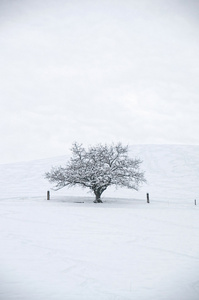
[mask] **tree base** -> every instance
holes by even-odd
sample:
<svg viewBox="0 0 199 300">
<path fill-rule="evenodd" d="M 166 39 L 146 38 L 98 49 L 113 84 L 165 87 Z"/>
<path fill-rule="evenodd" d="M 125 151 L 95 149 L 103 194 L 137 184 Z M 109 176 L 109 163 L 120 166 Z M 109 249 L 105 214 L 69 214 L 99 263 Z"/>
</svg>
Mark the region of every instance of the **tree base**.
<svg viewBox="0 0 199 300">
<path fill-rule="evenodd" d="M 103 203 L 102 200 L 98 199 L 97 199 L 92 202 L 96 203 Z"/>
</svg>

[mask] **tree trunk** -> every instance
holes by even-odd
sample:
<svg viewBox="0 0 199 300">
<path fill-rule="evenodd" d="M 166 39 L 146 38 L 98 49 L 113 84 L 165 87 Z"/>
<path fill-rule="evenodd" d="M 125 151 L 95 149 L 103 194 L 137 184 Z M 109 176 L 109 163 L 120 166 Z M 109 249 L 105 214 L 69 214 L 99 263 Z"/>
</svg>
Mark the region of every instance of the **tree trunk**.
<svg viewBox="0 0 199 300">
<path fill-rule="evenodd" d="M 94 191 L 96 197 L 94 201 L 92 202 L 97 203 L 102 203 L 101 196 L 102 193 L 99 188 L 98 190 Z"/>
</svg>

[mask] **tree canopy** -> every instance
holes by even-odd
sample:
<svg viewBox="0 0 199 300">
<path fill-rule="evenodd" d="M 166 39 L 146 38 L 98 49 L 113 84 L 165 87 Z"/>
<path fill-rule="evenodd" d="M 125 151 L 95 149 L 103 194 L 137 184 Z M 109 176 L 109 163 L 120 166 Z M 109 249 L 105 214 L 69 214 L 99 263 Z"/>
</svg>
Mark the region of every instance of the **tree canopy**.
<svg viewBox="0 0 199 300">
<path fill-rule="evenodd" d="M 90 147 L 86 149 L 80 144 L 74 142 L 72 149 L 72 156 L 64 168 L 61 166 L 52 168 L 51 171 L 46 173 L 45 176 L 50 182 L 55 184 L 55 189 L 60 189 L 67 186 L 70 187 L 79 185 L 84 188 L 89 188 L 95 195 L 95 202 L 102 202 L 101 197 L 102 193 L 111 185 L 118 187 L 125 187 L 131 189 L 138 190 L 139 186 L 146 181 L 143 173 L 140 169 L 141 160 L 137 158 L 133 159 L 128 157 L 128 146 L 123 146 L 121 143 L 109 145 L 105 145 L 99 144 L 99 145 Z"/>
</svg>

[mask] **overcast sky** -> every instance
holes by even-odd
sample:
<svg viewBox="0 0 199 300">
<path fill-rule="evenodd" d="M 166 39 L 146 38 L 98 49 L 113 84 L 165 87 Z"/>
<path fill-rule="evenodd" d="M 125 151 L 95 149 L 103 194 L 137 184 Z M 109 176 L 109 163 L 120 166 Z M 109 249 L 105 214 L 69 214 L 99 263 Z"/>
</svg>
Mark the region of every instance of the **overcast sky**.
<svg viewBox="0 0 199 300">
<path fill-rule="evenodd" d="M 0 99 L 1 103 L 0 116 L 0 133 L 1 137 L 0 154 L 0 163 L 28 160 L 66 154 L 75 140 L 86 145 L 98 143 L 108 143 L 121 141 L 125 144 L 199 144 L 199 0 L 194 0 L 46 0 L 0 0 Z"/>
</svg>

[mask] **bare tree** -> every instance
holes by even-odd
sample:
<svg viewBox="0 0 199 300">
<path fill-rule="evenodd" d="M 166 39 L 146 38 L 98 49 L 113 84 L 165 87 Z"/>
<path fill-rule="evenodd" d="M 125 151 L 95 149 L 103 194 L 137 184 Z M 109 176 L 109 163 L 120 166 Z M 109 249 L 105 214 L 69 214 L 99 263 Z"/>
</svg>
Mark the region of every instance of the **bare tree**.
<svg viewBox="0 0 199 300">
<path fill-rule="evenodd" d="M 95 195 L 95 203 L 99 203 L 102 202 L 101 197 L 102 193 L 108 188 L 106 187 L 113 185 L 117 187 L 126 187 L 130 189 L 138 190 L 139 186 L 146 181 L 144 177 L 144 173 L 140 171 L 140 164 L 143 162 L 139 159 L 133 159 L 128 157 L 128 146 L 124 146 L 120 143 L 111 146 L 99 144 L 99 145 L 91 147 L 86 150 L 81 144 L 74 143 L 72 149 L 72 156 L 71 158 L 65 167 L 53 167 L 50 172 L 46 172 L 45 176 L 51 183 L 55 183 L 55 189 L 57 190 L 67 186 L 70 187 L 79 185 L 84 188 L 89 188 Z"/>
</svg>

